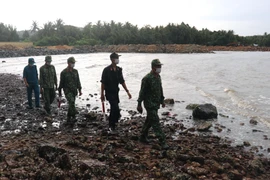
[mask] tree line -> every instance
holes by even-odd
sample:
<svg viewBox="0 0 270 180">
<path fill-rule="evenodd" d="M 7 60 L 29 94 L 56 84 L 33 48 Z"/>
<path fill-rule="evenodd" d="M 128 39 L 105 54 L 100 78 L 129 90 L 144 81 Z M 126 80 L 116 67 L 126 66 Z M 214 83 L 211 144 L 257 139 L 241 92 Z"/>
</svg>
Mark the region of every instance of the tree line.
<svg viewBox="0 0 270 180">
<path fill-rule="evenodd" d="M 103 22 L 99 21 L 95 24 L 89 23 L 82 28 L 77 27 L 70 25 L 66 25 L 62 19 L 58 19 L 54 22 L 47 22 L 41 27 L 39 27 L 37 22 L 33 21 L 31 29 L 24 31 L 20 38 L 15 27 L 1 23 L 0 24 L 0 41 L 4 42 L 21 41 L 30 41 L 34 43 L 34 45 L 40 46 L 61 45 L 70 45 L 74 46 L 89 45 L 107 45 L 130 44 L 191 44 L 219 46 L 228 46 L 251 45 L 256 44 L 260 46 L 270 46 L 270 34 L 265 33 L 264 35 L 244 36 L 235 35 L 233 30 L 225 31 L 226 30 L 211 31 L 206 28 L 201 30 L 197 30 L 196 27 L 192 27 L 185 23 L 177 24 L 170 23 L 166 26 L 161 26 L 151 27 L 149 24 L 141 28 L 128 22 L 122 23 L 113 21 L 109 22 Z"/>
</svg>

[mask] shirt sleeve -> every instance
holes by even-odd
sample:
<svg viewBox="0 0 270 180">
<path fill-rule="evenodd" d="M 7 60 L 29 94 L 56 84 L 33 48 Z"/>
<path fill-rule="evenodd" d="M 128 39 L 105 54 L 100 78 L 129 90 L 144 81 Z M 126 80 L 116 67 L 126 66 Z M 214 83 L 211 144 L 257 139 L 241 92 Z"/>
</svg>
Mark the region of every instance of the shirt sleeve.
<svg viewBox="0 0 270 180">
<path fill-rule="evenodd" d="M 57 77 L 55 67 L 53 65 L 54 73 L 54 83 L 57 84 Z"/>
<path fill-rule="evenodd" d="M 43 78 L 44 78 L 43 75 L 42 71 L 42 67 L 38 70 L 40 70 L 39 75 L 40 73 L 40 86 L 43 87 L 43 81 L 44 83 Z"/>
<path fill-rule="evenodd" d="M 105 68 L 102 73 L 101 80 L 100 82 L 104 84 L 106 84 L 107 80 L 106 76 L 107 78 L 106 73 L 107 75 L 107 72 Z"/>
<path fill-rule="evenodd" d="M 122 84 L 125 82 L 124 78 L 123 77 L 122 68 L 119 68 L 118 79 L 119 83 Z"/>
<path fill-rule="evenodd" d="M 27 78 L 27 71 L 26 66 L 23 71 L 23 78 Z"/>
<path fill-rule="evenodd" d="M 36 77 L 37 83 L 38 81 L 38 73 L 37 66 L 35 64 Z"/>
<path fill-rule="evenodd" d="M 164 97 L 162 84 L 161 82 L 161 88 L 160 86 L 161 90 L 161 104 L 165 103 L 164 102 L 165 97 Z"/>
<path fill-rule="evenodd" d="M 77 82 L 77 87 L 80 91 L 82 89 L 80 80 L 78 70 L 77 73 L 77 80 L 78 84 Z"/>
<path fill-rule="evenodd" d="M 147 87 L 145 86 L 147 86 L 146 81 L 148 79 L 144 78 L 143 78 L 141 82 L 141 88 L 139 93 L 139 97 L 137 101 L 138 101 L 139 104 L 141 104 L 141 102 L 145 100 L 146 90 Z"/>
</svg>

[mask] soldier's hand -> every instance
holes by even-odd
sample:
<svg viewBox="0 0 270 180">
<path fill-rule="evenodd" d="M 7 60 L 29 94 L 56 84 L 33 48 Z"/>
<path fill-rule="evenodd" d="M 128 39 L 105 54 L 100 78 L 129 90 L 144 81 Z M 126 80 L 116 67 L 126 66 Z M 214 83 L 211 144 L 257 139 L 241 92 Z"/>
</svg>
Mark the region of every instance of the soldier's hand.
<svg viewBox="0 0 270 180">
<path fill-rule="evenodd" d="M 83 95 L 82 94 L 81 90 L 79 93 L 79 96 Z"/>
<path fill-rule="evenodd" d="M 137 106 L 137 111 L 142 114 L 143 111 L 142 106 Z"/>
<path fill-rule="evenodd" d="M 102 102 L 105 101 L 105 97 L 104 94 L 102 94 L 100 99 L 101 99 Z"/>
<path fill-rule="evenodd" d="M 40 87 L 40 94 L 44 93 L 43 92 L 43 88 Z"/>
<path fill-rule="evenodd" d="M 132 97 L 132 96 L 128 91 L 127 93 L 129 97 L 130 100 Z"/>
</svg>

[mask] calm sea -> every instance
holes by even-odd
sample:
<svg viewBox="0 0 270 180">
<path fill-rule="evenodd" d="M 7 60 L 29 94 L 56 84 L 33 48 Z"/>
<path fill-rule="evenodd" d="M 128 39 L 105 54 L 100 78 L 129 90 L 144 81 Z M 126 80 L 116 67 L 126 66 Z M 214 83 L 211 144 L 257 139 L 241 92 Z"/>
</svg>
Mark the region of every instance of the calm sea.
<svg viewBox="0 0 270 180">
<path fill-rule="evenodd" d="M 120 94 L 120 106 L 123 110 L 121 114 L 128 115 L 127 110 L 136 110 L 137 101 L 141 80 L 151 69 L 151 60 L 157 58 L 164 64 L 161 74 L 165 98 L 172 98 L 178 102 L 174 105 L 161 109 L 160 112 L 169 111 L 171 115 L 177 115 L 176 120 L 182 120 L 188 126 L 192 126 L 197 123 L 187 118 L 192 115 L 192 111 L 184 109 L 188 104 L 193 103 L 199 104 L 204 103 L 211 103 L 217 107 L 219 113 L 229 117 L 228 118 L 220 116 L 214 123 L 217 126 L 225 126 L 222 131 L 217 133 L 213 125 L 212 132 L 233 140 L 236 144 L 244 141 L 248 141 L 254 145 L 262 146 L 264 150 L 269 148 L 270 141 L 266 137 L 270 138 L 270 69 L 270 52 L 216 52 L 212 54 L 155 54 L 133 53 L 121 53 L 119 66 L 123 68 L 123 73 L 128 88 L 133 97 L 130 101 L 122 87 Z M 110 64 L 109 53 L 95 53 L 91 54 L 54 55 L 52 63 L 55 65 L 59 79 L 60 71 L 67 66 L 66 61 L 68 57 L 74 56 L 77 61 L 75 68 L 79 70 L 81 81 L 83 88 L 83 96 L 77 100 L 77 105 L 84 107 L 88 104 L 92 104 L 90 109 L 96 107 L 101 107 L 99 98 L 100 94 L 100 81 L 103 68 Z M 21 75 L 24 67 L 27 63 L 28 57 L 0 59 L 6 63 L 0 63 L 0 73 L 11 73 Z M 38 68 L 44 64 L 44 56 L 36 56 L 35 58 Z M 256 119 L 259 123 L 255 126 L 249 123 L 250 119 Z"/>
</svg>

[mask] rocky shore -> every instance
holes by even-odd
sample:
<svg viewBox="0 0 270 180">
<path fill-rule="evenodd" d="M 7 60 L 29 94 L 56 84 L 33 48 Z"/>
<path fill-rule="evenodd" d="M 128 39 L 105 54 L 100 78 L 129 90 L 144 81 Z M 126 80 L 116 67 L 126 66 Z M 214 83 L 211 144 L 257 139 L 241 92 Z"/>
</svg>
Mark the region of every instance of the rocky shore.
<svg viewBox="0 0 270 180">
<path fill-rule="evenodd" d="M 244 146 L 232 147 L 226 140 L 207 133 L 194 133 L 194 129 L 185 129 L 181 119 L 175 119 L 173 124 L 166 124 L 165 119 L 161 120 L 163 130 L 166 134 L 168 143 L 170 147 L 168 150 L 162 150 L 157 141 L 151 130 L 149 136 L 152 141 L 148 144 L 142 144 L 137 140 L 145 117 L 132 116 L 126 120 L 122 119 L 118 125 L 117 132 L 112 133 L 107 130 L 108 122 L 103 120 L 102 115 L 98 111 L 81 108 L 74 126 L 66 126 L 66 104 L 62 105 L 61 109 L 57 109 L 56 101 L 54 105 L 54 114 L 48 117 L 42 109 L 26 110 L 26 97 L 25 88 L 20 77 L 10 74 L 0 74 L 0 131 L 1 135 L 0 146 L 0 180 L 23 179 L 191 179 L 247 179 L 270 179 L 270 160 L 266 158 L 257 156 L 251 152 L 244 151 Z M 136 114 L 131 110 L 129 114 Z"/>
<path fill-rule="evenodd" d="M 89 53 L 108 52 L 143 53 L 212 53 L 215 51 L 270 51 L 270 47 L 264 47 L 242 46 L 205 46 L 190 44 L 168 44 L 164 45 L 162 44 L 154 45 L 156 44 L 150 45 L 145 45 L 141 44 L 133 45 L 106 45 L 84 46 L 75 46 L 77 47 L 69 46 L 59 46 L 37 47 L 33 46 L 23 48 L 8 44 L 10 45 L 4 45 L 0 46 L 0 58 L 15 57 L 33 56 L 37 56 L 49 54 L 51 55 L 66 54 L 76 54 Z"/>
</svg>

